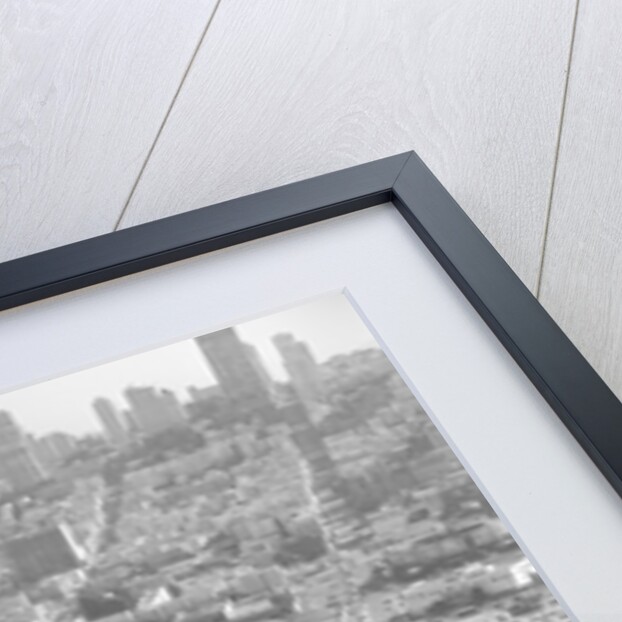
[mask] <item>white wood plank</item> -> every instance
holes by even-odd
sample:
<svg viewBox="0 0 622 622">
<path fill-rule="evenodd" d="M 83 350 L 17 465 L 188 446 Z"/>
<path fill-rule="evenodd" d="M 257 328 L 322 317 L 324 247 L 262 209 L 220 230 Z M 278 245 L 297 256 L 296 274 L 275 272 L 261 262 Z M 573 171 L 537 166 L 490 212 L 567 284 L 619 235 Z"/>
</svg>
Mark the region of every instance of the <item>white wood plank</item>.
<svg viewBox="0 0 622 622">
<path fill-rule="evenodd" d="M 603 0 L 599 2 L 581 2 L 569 81 L 568 93 L 542 278 L 541 301 L 618 396 L 622 398 L 622 126 L 619 119 L 622 106 L 622 48 L 619 41 L 622 28 L 622 5 L 614 0 Z"/>
<path fill-rule="evenodd" d="M 112 230 L 121 212 L 211 14 L 216 0 L 186 0 L 177 3 L 164 0 L 131 0 L 104 2 L 96 0 L 57 0 L 51 1 L 7 0 L 0 3 L 0 261 Z"/>
<path fill-rule="evenodd" d="M 495 0 L 462 3 L 449 0 L 345 0 L 337 2 L 223 0 L 121 223 L 127 226 L 410 149 L 415 148 L 530 287 L 534 285 L 538 269 L 574 11 L 573 0 L 511 2 Z"/>
</svg>

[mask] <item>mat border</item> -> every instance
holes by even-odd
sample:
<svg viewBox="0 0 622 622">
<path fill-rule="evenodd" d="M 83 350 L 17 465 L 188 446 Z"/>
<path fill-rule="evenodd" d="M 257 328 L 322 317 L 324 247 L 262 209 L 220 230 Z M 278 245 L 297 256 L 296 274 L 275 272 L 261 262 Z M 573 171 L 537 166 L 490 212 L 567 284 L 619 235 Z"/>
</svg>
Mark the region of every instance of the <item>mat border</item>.
<svg viewBox="0 0 622 622">
<path fill-rule="evenodd" d="M 0 311 L 6 310 L 131 274 L 384 203 L 391 202 L 430 251 L 621 497 L 622 487 L 622 404 L 479 230 L 420 159 L 412 151 L 104 235 L 0 264 Z"/>
</svg>

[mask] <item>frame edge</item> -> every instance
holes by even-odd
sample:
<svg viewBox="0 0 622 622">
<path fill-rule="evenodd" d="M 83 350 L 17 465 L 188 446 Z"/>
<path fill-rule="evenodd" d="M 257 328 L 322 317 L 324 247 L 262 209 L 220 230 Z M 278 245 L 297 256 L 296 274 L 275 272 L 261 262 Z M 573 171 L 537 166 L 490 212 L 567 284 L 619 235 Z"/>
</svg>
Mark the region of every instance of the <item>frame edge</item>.
<svg viewBox="0 0 622 622">
<path fill-rule="evenodd" d="M 622 456 L 618 442 L 622 437 L 622 404 L 606 384 L 414 151 L 411 151 L 312 178 L 27 256 L 0 264 L 0 311 L 231 246 L 391 201 L 466 298 L 619 495 L 622 497 Z"/>
<path fill-rule="evenodd" d="M 400 213 L 481 317 L 618 494 L 622 497 L 622 453 L 619 448 L 619 441 L 622 437 L 622 403 L 486 238 L 417 155 L 413 152 L 396 180 L 393 190 L 393 202 Z"/>
<path fill-rule="evenodd" d="M 0 264 L 0 311 L 8 309 L 198 255 L 390 201 L 394 182 L 413 152 L 407 152 L 190 211 L 5 262 Z"/>
</svg>

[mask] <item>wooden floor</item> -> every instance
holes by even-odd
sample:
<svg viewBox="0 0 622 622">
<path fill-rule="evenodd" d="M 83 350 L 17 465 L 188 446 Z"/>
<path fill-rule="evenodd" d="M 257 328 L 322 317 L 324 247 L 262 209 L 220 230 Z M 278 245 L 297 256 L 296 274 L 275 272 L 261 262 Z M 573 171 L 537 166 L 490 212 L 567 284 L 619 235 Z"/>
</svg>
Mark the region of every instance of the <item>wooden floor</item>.
<svg viewBox="0 0 622 622">
<path fill-rule="evenodd" d="M 613 388 L 622 397 L 622 48 L 622 4 L 614 0 L 589 3 L 584 0 L 473 0 L 341 0 L 337 2 L 249 0 L 129 0 L 104 4 L 93 0 L 9 0 L 0 5 L 0 261 L 405 150 L 415 149 Z"/>
</svg>

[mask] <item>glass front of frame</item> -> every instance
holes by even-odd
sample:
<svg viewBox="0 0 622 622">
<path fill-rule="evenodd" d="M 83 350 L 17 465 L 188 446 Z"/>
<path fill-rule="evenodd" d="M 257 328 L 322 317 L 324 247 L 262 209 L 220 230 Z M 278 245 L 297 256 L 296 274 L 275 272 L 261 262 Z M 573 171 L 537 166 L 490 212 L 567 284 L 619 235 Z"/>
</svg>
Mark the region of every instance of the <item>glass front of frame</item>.
<svg viewBox="0 0 622 622">
<path fill-rule="evenodd" d="M 568 619 L 344 295 L 332 294 L 277 313 L 21 389 L 0 396 L 0 609 L 4 622 L 99 620 L 110 622 L 269 622 L 379 622 L 421 620 L 427 622 L 554 622 Z"/>
</svg>

